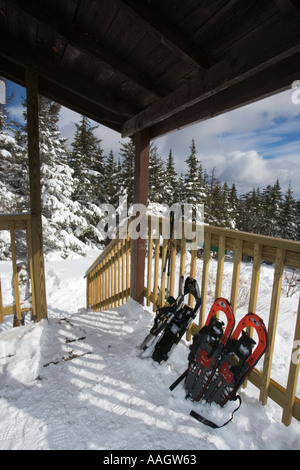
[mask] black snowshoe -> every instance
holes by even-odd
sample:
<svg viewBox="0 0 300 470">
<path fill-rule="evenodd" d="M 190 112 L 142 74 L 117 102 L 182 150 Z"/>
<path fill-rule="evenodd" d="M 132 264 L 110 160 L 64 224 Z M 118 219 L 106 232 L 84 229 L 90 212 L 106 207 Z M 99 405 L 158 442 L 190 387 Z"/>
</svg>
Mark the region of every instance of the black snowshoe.
<svg viewBox="0 0 300 470">
<path fill-rule="evenodd" d="M 173 349 L 183 336 L 191 324 L 197 313 L 201 304 L 200 291 L 196 280 L 191 277 L 187 277 L 184 286 L 182 290 L 183 280 L 182 276 L 179 295 L 176 300 L 172 297 L 167 297 L 167 305 L 157 310 L 154 325 L 140 347 L 144 352 L 157 339 L 152 355 L 153 360 L 157 362 L 166 361 Z M 184 303 L 185 296 L 190 294 L 194 296 L 196 302 L 194 308 Z"/>
</svg>

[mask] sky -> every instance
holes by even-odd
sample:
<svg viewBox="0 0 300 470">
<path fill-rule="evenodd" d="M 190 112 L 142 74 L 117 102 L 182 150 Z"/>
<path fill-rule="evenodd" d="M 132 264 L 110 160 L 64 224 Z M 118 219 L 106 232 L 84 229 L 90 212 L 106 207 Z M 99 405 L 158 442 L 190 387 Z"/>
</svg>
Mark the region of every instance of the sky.
<svg viewBox="0 0 300 470">
<path fill-rule="evenodd" d="M 264 188 L 269 184 L 274 184 L 278 178 L 283 192 L 291 185 L 295 198 L 300 199 L 300 89 L 295 87 L 295 82 L 289 90 L 238 109 L 172 133 L 155 140 L 159 155 L 166 160 L 171 148 L 174 157 L 176 169 L 179 174 L 186 171 L 186 160 L 189 156 L 191 141 L 195 140 L 198 158 L 202 163 L 204 169 L 210 174 L 214 168 L 215 176 L 229 184 L 235 183 L 239 194 L 244 194 L 256 187 Z M 121 142 L 127 142 L 118 133 L 100 125 L 94 132 L 102 140 L 101 145 L 106 155 L 112 150 L 118 159 Z M 80 115 L 66 108 L 62 107 L 60 114 L 60 130 L 63 137 L 67 137 L 69 146 L 73 139 L 75 128 L 75 123 L 80 121 Z M 7 96 L 14 90 L 15 98 L 10 107 L 11 116 L 17 119 L 22 119 L 23 108 L 21 104 L 22 97 L 26 95 L 25 89 L 9 82 L 7 86 Z"/>
</svg>

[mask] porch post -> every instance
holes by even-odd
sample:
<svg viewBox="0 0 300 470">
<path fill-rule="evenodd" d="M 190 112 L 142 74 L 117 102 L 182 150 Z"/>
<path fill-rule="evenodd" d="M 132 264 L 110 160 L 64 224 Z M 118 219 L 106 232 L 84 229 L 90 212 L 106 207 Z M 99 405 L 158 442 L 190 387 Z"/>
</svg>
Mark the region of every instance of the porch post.
<svg viewBox="0 0 300 470">
<path fill-rule="evenodd" d="M 136 204 L 138 203 L 147 206 L 148 190 L 149 160 L 149 150 L 150 146 L 149 129 L 146 129 L 139 132 L 135 135 L 135 158 L 134 181 L 134 190 L 133 203 Z M 130 294 L 132 298 L 142 305 L 144 304 L 144 282 L 145 260 L 146 240 L 139 238 L 137 240 L 131 239 L 131 263 Z"/>
<path fill-rule="evenodd" d="M 30 264 L 32 267 L 31 278 L 33 285 L 32 293 L 36 311 L 36 320 L 40 321 L 43 318 L 47 318 L 47 311 L 43 246 L 41 210 L 41 189 L 40 166 L 39 143 L 38 101 L 38 76 L 36 72 L 26 69 L 27 104 L 28 149 L 29 169 L 30 197 L 31 225 L 30 235 L 31 239 L 32 262 Z"/>
</svg>

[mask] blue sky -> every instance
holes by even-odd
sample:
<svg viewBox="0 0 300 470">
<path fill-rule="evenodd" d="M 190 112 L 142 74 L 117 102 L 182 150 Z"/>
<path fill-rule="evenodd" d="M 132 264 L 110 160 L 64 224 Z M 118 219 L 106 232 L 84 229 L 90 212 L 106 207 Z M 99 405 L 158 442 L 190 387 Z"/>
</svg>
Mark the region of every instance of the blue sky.
<svg viewBox="0 0 300 470">
<path fill-rule="evenodd" d="M 160 155 L 166 159 L 171 147 L 178 173 L 185 172 L 186 168 L 185 160 L 187 159 L 192 138 L 195 139 L 198 157 L 209 174 L 214 167 L 216 176 L 230 184 L 235 183 L 240 195 L 258 186 L 263 188 L 279 179 L 283 192 L 291 182 L 295 198 L 300 198 L 300 104 L 293 102 L 292 97 L 296 90 L 291 88 L 287 91 L 194 125 L 155 140 Z M 95 132 L 102 141 L 102 147 L 107 155 L 111 149 L 117 158 L 121 143 L 127 140 L 121 138 L 119 134 L 101 125 Z M 74 123 L 79 121 L 79 115 L 66 108 L 62 108 L 60 115 L 60 128 L 62 135 L 68 138 L 70 143 L 73 138 L 75 127 Z M 14 102 L 10 106 L 11 115 L 21 120 L 23 110 L 20 99 L 25 96 L 25 89 L 9 82 L 7 89 L 7 94 L 14 90 L 16 96 Z"/>
</svg>

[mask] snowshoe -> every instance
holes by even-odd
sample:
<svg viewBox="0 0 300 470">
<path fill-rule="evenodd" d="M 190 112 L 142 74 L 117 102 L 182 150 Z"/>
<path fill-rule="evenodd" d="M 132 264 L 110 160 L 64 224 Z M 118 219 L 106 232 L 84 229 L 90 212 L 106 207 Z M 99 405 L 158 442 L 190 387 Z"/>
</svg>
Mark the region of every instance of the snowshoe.
<svg viewBox="0 0 300 470">
<path fill-rule="evenodd" d="M 187 277 L 184 286 L 183 296 L 191 294 L 195 299 L 195 304 L 194 308 L 182 302 L 179 308 L 177 308 L 173 319 L 167 325 L 161 337 L 155 346 L 152 356 L 153 360 L 157 362 L 166 361 L 174 347 L 177 345 L 193 321 L 201 305 L 201 301 L 199 287 L 197 281 L 191 277 Z"/>
<path fill-rule="evenodd" d="M 181 288 L 178 298 L 174 301 L 173 297 L 167 299 L 168 305 L 158 310 L 154 321 L 154 325 L 150 331 L 150 333 L 146 338 L 140 348 L 144 350 L 151 345 L 155 338 L 157 339 L 152 355 L 153 360 L 157 362 L 166 361 L 168 358 L 171 351 L 178 343 L 185 333 L 195 317 L 200 307 L 201 303 L 199 288 L 196 280 L 188 276 L 184 284 L 184 289 Z M 194 309 L 191 307 L 184 303 L 184 297 L 189 294 L 193 295 L 196 301 Z M 181 287 L 183 284 L 183 275 L 181 281 Z M 157 338 L 159 334 L 161 336 Z"/>
<path fill-rule="evenodd" d="M 205 391 L 202 398 L 209 403 L 215 402 L 222 407 L 230 400 L 236 399 L 236 393 L 257 362 L 264 353 L 267 346 L 267 335 L 265 326 L 261 318 L 257 315 L 253 313 L 249 313 L 239 322 L 225 348 L 214 375 Z M 252 327 L 256 330 L 258 337 L 258 344 L 243 330 L 247 327 Z"/>
<path fill-rule="evenodd" d="M 184 278 L 182 277 L 180 284 L 179 294 L 176 300 L 173 296 L 169 296 L 166 300 L 166 305 L 163 307 L 157 310 L 153 326 L 150 330 L 150 333 L 146 337 L 140 347 L 143 351 L 150 347 L 158 336 L 166 327 L 168 323 L 170 323 L 176 314 L 177 311 L 181 309 L 184 299 L 183 286 L 183 282 Z"/>
<path fill-rule="evenodd" d="M 190 352 L 188 357 L 189 365 L 186 375 L 185 382 L 185 386 L 187 394 L 187 398 L 197 401 L 201 399 L 215 371 L 221 352 L 226 344 L 229 337 L 233 329 L 235 321 L 232 308 L 229 302 L 223 298 L 218 298 L 212 306 L 204 326 L 197 335 L 194 336 L 192 345 L 190 347 Z M 227 320 L 226 328 L 223 321 L 217 319 L 217 313 L 223 311 Z"/>
</svg>

